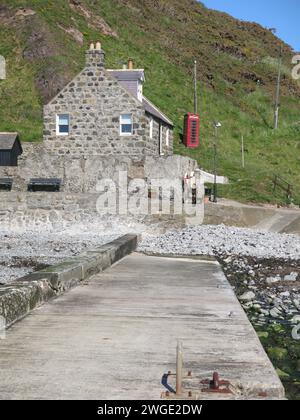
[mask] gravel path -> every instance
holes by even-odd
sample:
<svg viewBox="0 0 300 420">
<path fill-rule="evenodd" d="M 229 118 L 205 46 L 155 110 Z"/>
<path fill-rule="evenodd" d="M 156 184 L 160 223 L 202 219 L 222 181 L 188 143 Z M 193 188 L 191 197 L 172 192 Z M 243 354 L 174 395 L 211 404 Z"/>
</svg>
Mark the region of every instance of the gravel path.
<svg viewBox="0 0 300 420">
<path fill-rule="evenodd" d="M 145 235 L 143 241 L 140 245 L 139 250 L 143 252 L 166 253 L 172 254 L 209 255 L 218 255 L 218 254 L 251 256 L 261 258 L 273 258 L 296 259 L 300 258 L 300 236 L 296 235 L 291 235 L 271 233 L 266 231 L 257 231 L 221 225 L 216 226 L 205 225 L 194 227 L 188 227 L 182 230 L 168 232 L 163 235 Z"/>
</svg>

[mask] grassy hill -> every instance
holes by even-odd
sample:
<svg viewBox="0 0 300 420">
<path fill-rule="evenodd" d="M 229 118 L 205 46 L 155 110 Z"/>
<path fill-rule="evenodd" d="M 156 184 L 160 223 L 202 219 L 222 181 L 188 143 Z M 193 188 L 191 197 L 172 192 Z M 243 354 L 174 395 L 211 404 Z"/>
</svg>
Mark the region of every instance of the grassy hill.
<svg viewBox="0 0 300 420">
<path fill-rule="evenodd" d="M 23 141 L 42 141 L 42 106 L 64 86 L 84 65 L 84 52 L 91 40 L 101 39 L 107 57 L 107 67 L 119 68 L 132 56 L 137 66 L 146 68 L 145 94 L 176 122 L 176 152 L 196 158 L 202 167 L 208 170 L 212 169 L 213 120 L 222 121 L 218 151 L 218 165 L 220 174 L 229 176 L 231 185 L 222 188 L 221 192 L 225 196 L 245 201 L 268 202 L 284 202 L 284 195 L 280 193 L 274 196 L 270 179 L 276 172 L 294 185 L 295 200 L 300 203 L 300 84 L 291 78 L 293 51 L 270 31 L 257 24 L 239 21 L 226 14 L 211 10 L 193 0 L 0 0 L 0 54 L 7 58 L 7 80 L 0 82 L 0 130 L 18 130 Z M 180 142 L 184 114 L 193 109 L 192 74 L 194 58 L 198 60 L 199 106 L 202 121 L 201 138 L 201 147 L 193 151 L 186 149 Z M 278 52 L 283 45 L 284 63 L 282 89 L 280 129 L 275 132 L 272 128 Z M 241 138 L 244 134 L 246 153 L 246 168 L 241 167 Z"/>
</svg>

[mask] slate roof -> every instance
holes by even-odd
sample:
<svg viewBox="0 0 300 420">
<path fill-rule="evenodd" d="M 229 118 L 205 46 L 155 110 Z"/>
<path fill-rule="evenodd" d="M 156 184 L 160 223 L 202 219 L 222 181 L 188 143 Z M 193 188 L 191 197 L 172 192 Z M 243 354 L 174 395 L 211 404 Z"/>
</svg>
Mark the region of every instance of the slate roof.
<svg viewBox="0 0 300 420">
<path fill-rule="evenodd" d="M 13 147 L 16 141 L 18 141 L 21 149 L 22 150 L 19 138 L 18 133 L 1 133 L 0 131 L 0 149 L 3 150 L 11 150 Z"/>
<path fill-rule="evenodd" d="M 111 69 L 107 70 L 109 73 L 120 81 L 132 81 L 141 80 L 143 83 L 145 80 L 144 69 L 136 70 L 109 70 Z"/>
<path fill-rule="evenodd" d="M 167 124 L 173 127 L 174 125 L 172 121 L 164 114 L 149 100 L 144 96 L 143 97 L 143 104 L 145 111 L 157 118 L 161 120 Z"/>
<path fill-rule="evenodd" d="M 117 79 L 122 85 L 122 82 L 127 82 L 138 81 L 145 82 L 145 77 L 144 70 L 142 69 L 130 70 L 126 69 L 122 70 L 112 70 L 110 69 L 106 71 Z M 149 100 L 143 95 L 143 106 L 146 112 L 162 121 L 173 128 L 174 126 L 173 122 L 158 108 Z M 131 94 L 134 94 L 128 88 L 125 83 L 122 86 L 128 89 Z"/>
</svg>

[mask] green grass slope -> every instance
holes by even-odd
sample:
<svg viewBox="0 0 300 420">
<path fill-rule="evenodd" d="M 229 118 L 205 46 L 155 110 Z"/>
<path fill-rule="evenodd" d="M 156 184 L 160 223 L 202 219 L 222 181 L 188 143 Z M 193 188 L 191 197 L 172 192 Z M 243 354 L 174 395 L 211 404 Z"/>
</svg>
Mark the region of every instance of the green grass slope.
<svg viewBox="0 0 300 420">
<path fill-rule="evenodd" d="M 263 202 L 284 202 L 284 193 L 273 194 L 271 179 L 274 173 L 279 174 L 293 184 L 296 202 L 300 202 L 298 195 L 300 191 L 299 155 L 300 147 L 300 84 L 291 78 L 293 51 L 271 32 L 254 23 L 241 22 L 225 14 L 210 10 L 193 0 L 25 0 L 0 0 L 0 54 L 6 57 L 8 78 L 0 83 L 0 130 L 19 131 L 23 141 L 42 141 L 42 105 L 58 92 L 84 65 L 84 52 L 91 40 L 100 39 L 106 52 L 107 67 L 116 68 L 121 67 L 129 57 L 133 58 L 137 67 L 145 67 L 146 74 L 145 94 L 175 121 L 176 127 L 175 152 L 195 158 L 205 170 L 212 170 L 213 160 L 213 120 L 222 121 L 218 150 L 218 172 L 229 177 L 231 184 L 221 188 L 222 195 L 244 201 Z M 193 109 L 192 74 L 194 58 L 198 60 L 199 110 L 201 117 L 201 146 L 196 150 L 188 150 L 180 142 L 184 114 Z M 283 46 L 284 62 L 281 104 L 280 129 L 276 132 L 272 129 L 274 97 L 277 67 L 276 60 L 281 45 Z M 241 138 L 244 134 L 246 153 L 246 165 L 243 170 L 241 163 Z"/>
</svg>

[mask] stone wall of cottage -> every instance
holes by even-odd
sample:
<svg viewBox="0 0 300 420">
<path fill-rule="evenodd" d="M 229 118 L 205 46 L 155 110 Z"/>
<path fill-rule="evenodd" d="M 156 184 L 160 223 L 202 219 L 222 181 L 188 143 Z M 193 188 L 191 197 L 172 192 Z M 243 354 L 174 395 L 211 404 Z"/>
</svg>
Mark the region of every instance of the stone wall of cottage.
<svg viewBox="0 0 300 420">
<path fill-rule="evenodd" d="M 167 125 L 163 123 L 157 119 L 149 116 L 148 118 L 149 120 L 149 128 L 151 119 L 153 119 L 153 132 L 152 141 L 151 143 L 153 147 L 153 151 L 154 152 L 149 155 L 155 156 L 156 155 L 158 156 L 160 151 L 159 148 L 159 128 L 161 124 L 162 134 L 162 146 L 161 155 L 166 156 L 174 155 L 173 154 L 173 130 Z M 169 130 L 169 144 L 167 144 L 167 130 Z M 150 139 L 150 127 L 149 129 L 149 133 L 148 135 Z"/>
</svg>

